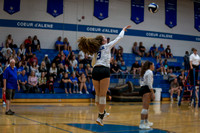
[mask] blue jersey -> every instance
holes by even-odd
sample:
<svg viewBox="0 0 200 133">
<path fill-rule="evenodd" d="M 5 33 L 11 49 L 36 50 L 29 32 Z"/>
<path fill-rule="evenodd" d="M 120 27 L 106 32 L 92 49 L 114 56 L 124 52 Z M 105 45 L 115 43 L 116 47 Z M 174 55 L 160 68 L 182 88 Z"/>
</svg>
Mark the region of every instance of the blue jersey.
<svg viewBox="0 0 200 133">
<path fill-rule="evenodd" d="M 13 70 L 9 65 L 5 70 L 3 74 L 3 79 L 6 79 L 6 88 L 9 89 L 17 89 L 18 88 L 17 79 L 18 81 L 17 76 L 17 69 L 15 66 Z"/>
</svg>

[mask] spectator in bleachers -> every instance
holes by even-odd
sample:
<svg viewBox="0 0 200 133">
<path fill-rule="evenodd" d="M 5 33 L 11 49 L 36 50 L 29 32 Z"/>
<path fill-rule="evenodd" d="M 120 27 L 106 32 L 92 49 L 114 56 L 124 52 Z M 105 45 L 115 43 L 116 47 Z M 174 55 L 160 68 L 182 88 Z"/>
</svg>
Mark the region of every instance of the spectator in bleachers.
<svg viewBox="0 0 200 133">
<path fill-rule="evenodd" d="M 173 53 L 172 55 L 170 45 L 167 45 L 167 49 L 166 47 L 165 52 L 166 56 L 164 57 L 169 58 L 171 58 L 169 57 L 173 58 Z"/>
<path fill-rule="evenodd" d="M 78 62 L 81 63 L 82 63 L 83 59 L 84 61 L 85 55 L 83 51 L 79 51 L 78 58 Z"/>
<path fill-rule="evenodd" d="M 188 51 L 186 51 L 184 57 L 184 63 L 185 71 L 188 72 L 190 68 L 190 64 L 189 57 L 190 56 Z"/>
<path fill-rule="evenodd" d="M 76 76 L 79 78 L 83 72 L 84 74 L 85 72 L 85 71 L 83 67 L 83 64 L 81 63 L 80 62 L 79 67 L 76 71 Z"/>
<path fill-rule="evenodd" d="M 38 78 L 40 75 L 38 68 L 40 66 L 36 65 L 36 62 L 32 62 L 34 63 L 30 66 L 30 70 L 35 72 L 35 74 Z"/>
<path fill-rule="evenodd" d="M 170 98 L 172 103 L 173 101 L 173 95 L 174 93 L 178 93 L 177 101 L 179 101 L 180 97 L 180 95 L 181 89 L 177 80 L 177 78 L 176 78 L 171 82 L 170 87 Z"/>
<path fill-rule="evenodd" d="M 93 70 L 90 65 L 91 64 L 87 64 L 85 69 L 86 77 L 89 84 L 90 82 L 90 81 L 92 78 L 92 70 Z"/>
<path fill-rule="evenodd" d="M 23 65 L 25 65 L 27 63 L 27 59 L 25 55 L 23 55 L 21 60 Z"/>
<path fill-rule="evenodd" d="M 17 46 L 13 44 L 13 40 L 11 35 L 10 33 L 7 37 L 6 42 L 12 50 L 12 48 L 17 48 Z"/>
<path fill-rule="evenodd" d="M 159 60 L 159 63 L 156 64 L 156 72 L 161 72 L 161 75 L 165 75 L 163 74 L 167 75 L 166 69 L 165 68 L 162 62 L 162 60 Z"/>
<path fill-rule="evenodd" d="M 23 67 L 27 74 L 27 76 L 30 72 L 30 69 L 28 65 L 28 62 L 27 61 L 23 62 L 22 60 Z"/>
<path fill-rule="evenodd" d="M 12 58 L 15 59 L 16 63 L 18 59 L 17 60 L 17 55 L 15 50 L 13 48 L 13 51 L 11 55 Z"/>
<path fill-rule="evenodd" d="M 39 70 L 40 73 L 43 73 L 44 71 L 45 76 L 47 74 L 47 70 L 46 65 L 44 61 L 42 61 L 40 66 L 38 70 Z"/>
<path fill-rule="evenodd" d="M 146 53 L 144 52 L 146 52 L 146 48 L 144 47 L 142 42 L 139 42 L 139 51 L 141 55 L 139 56 L 144 57 Z"/>
<path fill-rule="evenodd" d="M 26 74 L 26 71 L 24 70 L 22 70 L 22 72 L 18 77 L 19 84 L 21 89 L 22 87 L 23 92 L 26 93 L 28 92 L 28 88 L 27 84 L 28 82 L 28 78 Z"/>
<path fill-rule="evenodd" d="M 33 37 L 32 43 L 33 47 L 33 51 L 36 51 L 37 49 L 39 52 L 41 47 L 40 42 L 36 35 Z"/>
<path fill-rule="evenodd" d="M 75 71 L 77 69 L 78 61 L 76 59 L 75 55 L 73 55 L 71 61 L 70 59 L 70 63 Z"/>
<path fill-rule="evenodd" d="M 141 54 L 139 50 L 139 47 L 137 46 L 137 42 L 134 42 L 132 49 L 132 53 L 136 54 L 137 55 L 141 56 Z"/>
<path fill-rule="evenodd" d="M 60 62 L 57 66 L 61 63 L 61 64 L 65 65 L 66 63 L 65 62 L 65 58 L 66 60 L 65 56 L 61 56 L 60 61 Z"/>
<path fill-rule="evenodd" d="M 57 67 L 60 63 L 61 61 L 61 56 L 60 51 L 54 59 L 53 59 L 52 63 L 55 63 Z"/>
<path fill-rule="evenodd" d="M 39 83 L 39 88 L 43 89 L 42 90 L 42 93 L 45 93 L 47 80 L 45 76 L 45 72 L 42 72 L 40 77 L 39 78 L 38 82 L 39 80 L 38 85 Z"/>
<path fill-rule="evenodd" d="M 156 48 L 155 53 L 155 57 L 157 61 L 161 59 L 161 55 L 159 51 L 158 52 L 158 48 Z"/>
<path fill-rule="evenodd" d="M 32 52 L 33 47 L 32 40 L 31 36 L 27 36 L 29 37 L 24 41 L 25 47 L 29 53 Z"/>
<path fill-rule="evenodd" d="M 125 61 L 122 61 L 120 68 L 121 72 L 121 76 L 122 78 L 126 78 L 126 75 L 129 74 L 127 67 L 125 64 Z M 125 77 L 124 75 L 125 73 Z"/>
<path fill-rule="evenodd" d="M 165 59 L 163 65 L 167 73 L 169 72 L 169 66 L 167 60 L 168 59 Z"/>
<path fill-rule="evenodd" d="M 1 52 L 3 55 L 4 57 L 6 55 L 8 50 L 11 52 L 9 53 L 12 53 L 12 49 L 8 47 L 10 46 L 8 44 L 7 42 L 4 48 L 2 48 Z"/>
<path fill-rule="evenodd" d="M 116 55 L 116 59 L 117 61 L 121 58 L 119 57 L 123 57 L 122 51 L 120 50 L 119 49 Z"/>
<path fill-rule="evenodd" d="M 51 61 L 48 57 L 48 54 L 45 54 L 45 56 L 43 60 L 44 61 L 46 65 L 47 71 L 49 71 L 51 65 Z"/>
<path fill-rule="evenodd" d="M 66 36 L 63 40 L 63 44 L 66 45 L 67 45 L 67 49 L 68 51 L 72 51 L 72 50 L 67 37 Z"/>
<path fill-rule="evenodd" d="M 64 48 L 63 53 L 65 54 L 66 58 L 68 58 L 70 54 L 70 50 L 69 52 L 68 47 L 66 44 L 64 44 Z"/>
<path fill-rule="evenodd" d="M 21 61 L 21 57 L 22 57 L 20 53 L 17 53 L 17 62 Z"/>
<path fill-rule="evenodd" d="M 123 59 L 121 56 L 117 62 L 118 65 L 121 66 Z"/>
<path fill-rule="evenodd" d="M 0 63 L 4 63 L 3 64 L 5 63 L 5 58 L 1 52 L 0 53 Z"/>
<path fill-rule="evenodd" d="M 17 63 L 17 75 L 20 75 L 24 69 L 22 65 L 22 62 L 21 61 Z"/>
<path fill-rule="evenodd" d="M 136 59 L 135 63 L 133 63 L 131 68 L 130 73 L 133 73 L 134 78 L 135 77 L 136 73 L 139 74 L 140 74 L 141 70 L 141 67 L 138 61 Z"/>
<path fill-rule="evenodd" d="M 169 69 L 168 78 L 170 85 L 172 81 L 178 77 L 174 74 L 173 75 L 173 70 L 171 69 Z"/>
<path fill-rule="evenodd" d="M 178 79 L 178 82 L 181 88 L 183 88 L 185 83 L 186 79 L 185 71 L 183 70 L 182 70 L 180 75 L 179 75 L 177 79 Z"/>
<path fill-rule="evenodd" d="M 78 93 L 78 77 L 77 79 L 76 74 L 77 73 L 73 72 L 71 77 L 70 78 L 71 82 L 72 80 L 72 86 L 71 86 L 73 93 Z"/>
<path fill-rule="evenodd" d="M 165 58 L 165 50 L 163 46 L 163 44 L 160 44 L 159 48 L 158 46 L 158 51 L 160 52 L 161 56 L 164 56 Z"/>
<path fill-rule="evenodd" d="M 91 60 L 88 58 L 88 54 L 85 54 L 85 57 L 82 61 L 84 69 L 85 68 L 87 64 L 91 64 Z"/>
<path fill-rule="evenodd" d="M 47 88 L 48 88 L 50 93 L 54 93 L 54 78 L 51 76 L 50 76 L 48 81 L 47 82 Z"/>
<path fill-rule="evenodd" d="M 155 44 L 150 48 L 149 53 L 149 55 L 154 58 L 155 56 L 156 44 Z"/>
<path fill-rule="evenodd" d="M 114 62 L 115 60 L 113 55 L 110 60 L 110 73 L 112 70 L 111 71 L 113 64 L 114 66 Z"/>
<path fill-rule="evenodd" d="M 58 72 L 57 74 L 60 80 L 61 80 L 65 71 L 65 69 L 62 63 L 60 63 L 58 67 L 57 73 Z"/>
<path fill-rule="evenodd" d="M 10 58 L 12 54 L 9 49 L 8 51 L 7 49 L 7 51 L 4 56 L 6 61 L 9 61 L 9 57 Z"/>
<path fill-rule="evenodd" d="M 36 76 L 34 71 L 31 71 L 31 73 L 29 77 L 28 78 L 28 92 L 35 93 L 39 93 L 38 84 L 37 86 L 38 82 L 38 78 Z"/>
<path fill-rule="evenodd" d="M 74 55 L 75 57 L 76 58 L 75 54 L 73 53 L 75 52 L 70 52 L 69 59 L 70 60 L 74 59 L 73 58 Z"/>
<path fill-rule="evenodd" d="M 72 93 L 71 90 L 71 85 L 72 81 L 70 79 L 68 75 L 68 73 L 64 73 L 64 74 L 61 81 L 62 81 L 64 89 L 65 89 L 65 93 L 68 94 L 68 93 L 71 94 Z"/>
<path fill-rule="evenodd" d="M 55 43 L 56 50 L 58 50 L 60 52 L 63 48 L 63 42 L 60 40 L 62 39 L 60 35 Z"/>
<path fill-rule="evenodd" d="M 18 50 L 18 54 L 19 52 L 21 56 L 25 55 L 26 54 L 26 50 L 24 46 L 24 44 L 21 44 L 19 49 Z"/>
<path fill-rule="evenodd" d="M 86 94 L 90 94 L 89 93 L 87 90 L 86 82 L 86 78 L 84 73 L 81 73 L 81 76 L 77 79 L 79 80 L 80 92 L 78 93 L 82 94 L 82 90 L 84 87 Z"/>
<path fill-rule="evenodd" d="M 111 73 L 115 75 L 114 76 L 116 79 L 120 73 L 121 69 L 120 71 L 120 66 L 118 65 L 116 59 L 114 62 L 114 66 L 113 64 L 111 68 Z"/>
<path fill-rule="evenodd" d="M 74 71 L 67 65 L 65 65 L 64 68 L 65 68 L 65 72 L 69 74 L 69 75 Z"/>
<path fill-rule="evenodd" d="M 55 63 L 52 63 L 52 66 L 50 68 L 50 77 L 51 75 L 54 79 L 54 82 L 57 76 L 57 68 Z"/>
<path fill-rule="evenodd" d="M 33 54 L 32 59 L 31 57 L 29 62 L 31 66 L 32 65 L 34 61 L 36 64 L 37 66 L 38 64 L 38 57 L 37 59 L 36 54 Z"/>
</svg>

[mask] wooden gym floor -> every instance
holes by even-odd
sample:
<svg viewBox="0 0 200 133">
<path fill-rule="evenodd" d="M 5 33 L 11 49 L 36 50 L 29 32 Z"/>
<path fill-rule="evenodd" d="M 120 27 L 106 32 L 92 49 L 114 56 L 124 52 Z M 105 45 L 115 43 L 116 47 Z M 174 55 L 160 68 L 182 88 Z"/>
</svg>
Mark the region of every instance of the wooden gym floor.
<svg viewBox="0 0 200 133">
<path fill-rule="evenodd" d="M 188 106 L 187 102 L 183 103 L 181 107 L 177 106 L 176 102 L 172 103 L 167 102 L 159 103 L 155 103 L 157 102 L 151 104 L 149 113 L 150 115 L 149 120 L 155 123 L 151 130 L 140 130 L 138 127 L 140 119 L 140 113 L 142 108 L 141 103 L 119 103 L 107 102 L 107 112 L 111 112 L 110 117 L 105 119 L 104 122 L 105 125 L 102 127 L 96 124 L 95 121 L 97 117 L 97 111 L 96 107 L 94 103 L 13 103 L 12 109 L 16 114 L 12 116 L 5 115 L 5 107 L 0 106 L 0 133 L 92 133 L 96 132 L 101 133 L 164 133 L 168 132 L 173 133 L 200 133 L 200 116 L 199 109 Z"/>
</svg>

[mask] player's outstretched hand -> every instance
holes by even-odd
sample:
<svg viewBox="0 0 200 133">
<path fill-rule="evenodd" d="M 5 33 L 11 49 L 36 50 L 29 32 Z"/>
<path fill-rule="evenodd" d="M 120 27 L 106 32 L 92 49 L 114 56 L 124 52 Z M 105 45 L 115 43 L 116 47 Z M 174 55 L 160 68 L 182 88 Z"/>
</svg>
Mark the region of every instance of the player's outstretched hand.
<svg viewBox="0 0 200 133">
<path fill-rule="evenodd" d="M 125 31 L 127 31 L 127 29 L 128 29 L 132 26 L 130 25 L 126 26 L 122 29 Z"/>
</svg>

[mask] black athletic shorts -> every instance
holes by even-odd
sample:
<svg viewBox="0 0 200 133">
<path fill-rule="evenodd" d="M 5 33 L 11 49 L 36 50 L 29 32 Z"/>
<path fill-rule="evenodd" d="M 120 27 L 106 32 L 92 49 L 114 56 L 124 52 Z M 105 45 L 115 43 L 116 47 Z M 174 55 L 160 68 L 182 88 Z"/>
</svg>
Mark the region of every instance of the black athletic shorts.
<svg viewBox="0 0 200 133">
<path fill-rule="evenodd" d="M 15 94 L 15 89 L 6 89 L 6 100 L 10 100 L 14 98 Z"/>
<path fill-rule="evenodd" d="M 110 76 L 110 68 L 103 66 L 95 66 L 92 72 L 92 79 L 100 81 L 101 80 L 105 78 L 109 78 Z"/>
<path fill-rule="evenodd" d="M 151 92 L 148 86 L 146 85 L 144 86 L 142 86 L 139 91 L 139 95 L 142 96 L 147 93 Z"/>
</svg>

